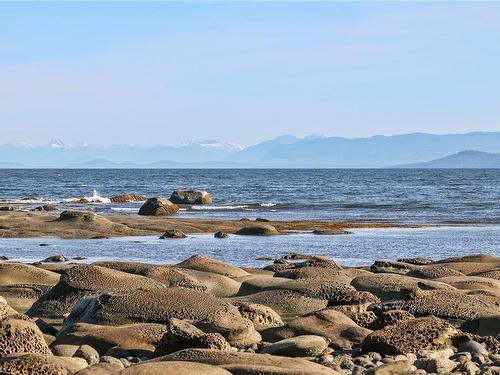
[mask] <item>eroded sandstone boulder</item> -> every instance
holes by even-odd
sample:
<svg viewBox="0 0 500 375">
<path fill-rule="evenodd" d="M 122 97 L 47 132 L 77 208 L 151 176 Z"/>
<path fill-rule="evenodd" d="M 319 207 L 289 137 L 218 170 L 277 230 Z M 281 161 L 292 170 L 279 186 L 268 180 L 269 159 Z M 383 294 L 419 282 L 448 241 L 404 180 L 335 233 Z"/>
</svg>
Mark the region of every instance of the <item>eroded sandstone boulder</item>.
<svg viewBox="0 0 500 375">
<path fill-rule="evenodd" d="M 193 362 L 179 361 L 169 361 L 167 362 L 149 362 L 130 367 L 121 371 L 119 375 L 232 375 L 232 373 L 220 367 L 207 364 Z"/>
<path fill-rule="evenodd" d="M 260 351 L 261 353 L 291 357 L 310 357 L 317 356 L 323 353 L 328 346 L 328 342 L 324 337 L 317 335 L 301 335 L 281 340 L 266 346 Z"/>
<path fill-rule="evenodd" d="M 74 306 L 81 298 L 105 292 L 115 292 L 140 288 L 164 288 L 163 284 L 147 277 L 139 276 L 94 265 L 79 265 L 69 269 L 62 274 L 58 283 L 50 291 L 45 294 L 28 310 L 27 314 L 31 316 L 46 317 L 61 317 L 70 312 Z"/>
<path fill-rule="evenodd" d="M 175 214 L 179 211 L 179 207 L 174 203 L 167 199 L 162 197 L 155 197 L 153 198 L 148 198 L 146 202 L 140 207 L 138 214 L 148 216 L 163 216 Z"/>
<path fill-rule="evenodd" d="M 382 330 L 375 331 L 366 337 L 362 344 L 363 351 L 368 352 L 376 352 L 385 355 L 395 355 L 400 354 L 415 353 L 421 350 L 437 350 L 446 348 L 451 345 L 451 337 L 457 334 L 457 330 L 447 322 L 435 317 L 426 317 L 400 321 L 395 324 L 384 327 Z"/>
<path fill-rule="evenodd" d="M 14 353 L 33 353 L 46 355 L 51 353 L 45 341 L 42 333 L 36 325 L 36 324 L 25 319 L 21 320 L 8 317 L 0 322 L 0 357 Z"/>
<path fill-rule="evenodd" d="M 243 227 L 236 232 L 234 233 L 238 235 L 259 236 L 266 236 L 275 235 L 279 234 L 279 233 L 274 226 L 269 225 L 265 224 L 252 224 Z"/>
</svg>

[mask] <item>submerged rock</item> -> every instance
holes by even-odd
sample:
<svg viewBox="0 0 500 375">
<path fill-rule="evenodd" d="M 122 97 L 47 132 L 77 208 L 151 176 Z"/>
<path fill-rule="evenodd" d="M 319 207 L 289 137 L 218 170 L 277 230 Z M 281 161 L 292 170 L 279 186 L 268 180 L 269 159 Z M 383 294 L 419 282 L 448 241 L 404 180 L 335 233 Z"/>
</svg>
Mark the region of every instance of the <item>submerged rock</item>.
<svg viewBox="0 0 500 375">
<path fill-rule="evenodd" d="M 53 263 L 66 262 L 70 259 L 63 255 L 53 255 L 55 256 L 50 256 L 44 259 L 42 262 Z"/>
</svg>

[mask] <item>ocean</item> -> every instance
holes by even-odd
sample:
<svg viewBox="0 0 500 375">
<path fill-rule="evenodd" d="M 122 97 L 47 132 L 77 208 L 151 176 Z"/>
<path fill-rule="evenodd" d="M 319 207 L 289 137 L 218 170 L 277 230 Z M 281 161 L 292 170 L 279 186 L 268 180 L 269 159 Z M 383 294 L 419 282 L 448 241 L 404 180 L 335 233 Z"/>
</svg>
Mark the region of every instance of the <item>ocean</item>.
<svg viewBox="0 0 500 375">
<path fill-rule="evenodd" d="M 412 256 L 421 256 L 435 259 L 484 252 L 500 256 L 500 170 L 401 170 L 288 169 L 112 170 L 82 170 L 2 169 L 0 173 L 0 206 L 15 203 L 29 209 L 46 202 L 56 203 L 61 209 L 91 209 L 97 212 L 135 215 L 142 203 L 113 204 L 108 200 L 113 194 L 132 193 L 148 196 L 169 196 L 175 188 L 196 188 L 209 191 L 213 196 L 213 205 L 184 207 L 178 217 L 223 218 L 260 218 L 286 220 L 345 220 L 363 222 L 392 222 L 412 224 L 435 224 L 439 227 L 407 229 L 359 229 L 347 236 L 314 236 L 306 233 L 268 238 L 248 238 L 233 236 L 228 240 L 218 240 L 209 235 L 196 235 L 184 240 L 161 241 L 155 238 L 124 238 L 104 240 L 64 240 L 52 238 L 18 239 L 0 239 L 0 254 L 24 261 L 40 260 L 46 256 L 61 253 L 70 256 L 87 256 L 90 260 L 113 259 L 133 260 L 157 263 L 180 261 L 193 254 L 202 254 L 245 266 L 263 266 L 256 258 L 260 256 L 276 257 L 292 251 L 333 256 L 340 263 L 348 265 L 366 265 L 376 259 L 390 259 Z M 84 206 L 73 201 L 86 196 L 92 203 Z"/>
</svg>

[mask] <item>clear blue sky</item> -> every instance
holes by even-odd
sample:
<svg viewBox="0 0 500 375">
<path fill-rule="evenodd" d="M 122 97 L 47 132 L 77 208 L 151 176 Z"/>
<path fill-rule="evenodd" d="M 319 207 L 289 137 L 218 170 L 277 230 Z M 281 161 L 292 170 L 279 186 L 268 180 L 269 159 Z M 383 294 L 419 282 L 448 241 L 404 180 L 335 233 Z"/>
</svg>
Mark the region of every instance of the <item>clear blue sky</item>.
<svg viewBox="0 0 500 375">
<path fill-rule="evenodd" d="M 24 141 L 36 144 L 46 143 L 50 138 L 58 138 L 68 143 L 88 143 L 173 144 L 192 139 L 214 138 L 246 144 L 287 133 L 302 136 L 312 133 L 350 137 L 422 131 L 440 133 L 482 130 L 500 132 L 500 3 L 260 3 L 0 3 L 0 111 L 1 143 Z"/>
</svg>

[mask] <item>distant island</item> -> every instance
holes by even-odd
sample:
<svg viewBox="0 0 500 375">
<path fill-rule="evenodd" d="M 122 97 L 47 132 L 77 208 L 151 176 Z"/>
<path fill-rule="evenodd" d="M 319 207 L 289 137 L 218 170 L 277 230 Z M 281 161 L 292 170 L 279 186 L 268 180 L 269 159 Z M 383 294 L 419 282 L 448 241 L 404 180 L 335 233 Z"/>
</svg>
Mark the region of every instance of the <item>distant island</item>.
<svg viewBox="0 0 500 375">
<path fill-rule="evenodd" d="M 0 145 L 0 168 L 93 168 L 97 169 L 138 168 L 339 168 L 422 168 L 495 168 L 499 166 L 497 153 L 500 149 L 500 132 L 472 132 L 464 134 L 451 134 L 439 135 L 423 133 L 417 133 L 389 136 L 376 136 L 361 138 L 327 137 L 318 135 L 312 135 L 302 138 L 291 135 L 284 135 L 249 146 L 242 146 L 232 143 L 227 143 L 212 139 L 176 145 L 157 145 L 151 146 L 129 145 L 67 145 L 60 141 L 54 140 L 45 145 L 34 146 L 25 143 Z"/>
<path fill-rule="evenodd" d="M 479 151 L 467 150 L 469 151 L 464 151 L 438 159 L 432 160 L 427 162 L 396 166 L 396 168 L 410 168 L 433 169 L 444 168 L 448 169 L 473 168 L 493 168 L 491 169 L 500 168 L 500 153 L 490 153 Z"/>
</svg>

